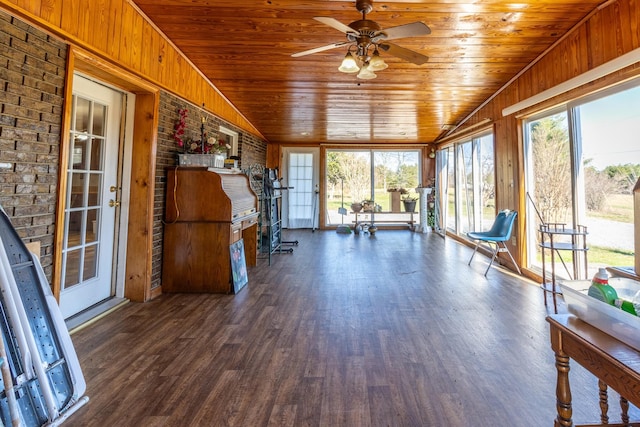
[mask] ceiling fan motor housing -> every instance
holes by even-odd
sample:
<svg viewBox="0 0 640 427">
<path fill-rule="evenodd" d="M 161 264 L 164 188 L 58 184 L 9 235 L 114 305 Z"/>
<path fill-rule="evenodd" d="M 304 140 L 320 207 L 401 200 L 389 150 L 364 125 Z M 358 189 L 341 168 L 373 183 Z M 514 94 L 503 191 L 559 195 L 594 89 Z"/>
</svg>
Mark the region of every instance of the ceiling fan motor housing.
<svg viewBox="0 0 640 427">
<path fill-rule="evenodd" d="M 370 13 L 373 9 L 373 1 L 371 0 L 356 0 L 356 9 L 360 12 L 364 14 Z"/>
<path fill-rule="evenodd" d="M 348 26 L 358 33 L 356 34 L 347 33 L 347 38 L 349 41 L 356 42 L 357 46 L 363 48 L 369 46 L 373 42 L 375 42 L 374 37 L 380 34 L 381 30 L 380 25 L 373 21 L 364 19 L 350 23 Z"/>
</svg>

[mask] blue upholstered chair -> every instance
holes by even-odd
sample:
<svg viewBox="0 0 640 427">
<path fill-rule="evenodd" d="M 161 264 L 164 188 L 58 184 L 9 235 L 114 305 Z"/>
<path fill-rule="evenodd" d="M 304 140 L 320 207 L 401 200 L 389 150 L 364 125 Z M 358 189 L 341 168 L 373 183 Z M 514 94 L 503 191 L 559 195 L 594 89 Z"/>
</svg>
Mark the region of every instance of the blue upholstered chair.
<svg viewBox="0 0 640 427">
<path fill-rule="evenodd" d="M 491 266 L 499 252 L 506 252 L 516 268 L 519 274 L 522 274 L 518 266 L 505 243 L 510 239 L 517 214 L 516 211 L 503 210 L 498 214 L 490 230 L 483 232 L 471 232 L 467 233 L 469 238 L 476 241 L 476 245 L 468 264 L 470 265 L 477 250 L 481 242 L 486 242 L 493 252 L 491 260 L 484 274 L 486 276 Z"/>
</svg>

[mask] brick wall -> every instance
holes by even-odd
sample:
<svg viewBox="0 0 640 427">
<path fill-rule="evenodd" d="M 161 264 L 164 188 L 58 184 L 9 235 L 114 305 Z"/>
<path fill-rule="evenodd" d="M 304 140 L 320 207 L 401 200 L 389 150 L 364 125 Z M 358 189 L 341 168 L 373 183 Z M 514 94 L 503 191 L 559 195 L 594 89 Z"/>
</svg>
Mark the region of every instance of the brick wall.
<svg viewBox="0 0 640 427">
<path fill-rule="evenodd" d="M 63 43 L 0 10 L 0 83 L 2 87 L 0 94 L 0 162 L 9 163 L 10 169 L 0 169 L 0 202 L 23 240 L 27 242 L 39 241 L 41 246 L 41 262 L 49 280 L 51 276 L 60 143 L 61 139 L 61 121 L 63 108 L 64 81 L 67 46 Z"/>
<path fill-rule="evenodd" d="M 64 80 L 67 52 L 67 45 L 0 10 L 0 83 L 3 89 L 0 93 L 0 162 L 11 164 L 10 169 L 0 169 L 0 203 L 10 217 L 20 236 L 26 242 L 39 241 L 41 245 L 41 262 L 50 281 L 52 270 L 55 214 L 57 196 L 58 171 L 63 109 Z M 189 112 L 187 127 L 190 138 L 199 139 L 201 115 L 207 115 L 207 131 L 212 132 L 221 125 L 239 133 L 238 150 L 240 168 L 255 164 L 266 165 L 266 142 L 170 94 L 162 92 L 160 100 L 154 218 L 152 288 L 160 285 L 166 174 L 165 168 L 176 164 L 178 148 L 171 134 L 180 108 L 187 108 Z"/>
<path fill-rule="evenodd" d="M 173 132 L 178 116 L 178 110 L 184 108 L 188 110 L 185 136 L 196 140 L 200 140 L 201 116 L 207 117 L 205 131 L 209 134 L 215 134 L 215 130 L 221 125 L 239 134 L 238 146 L 239 168 L 246 168 L 253 164 L 266 165 L 266 142 L 246 132 L 199 108 L 187 103 L 168 93 L 162 92 L 160 97 L 158 131 L 157 160 L 155 182 L 152 272 L 152 282 L 151 287 L 155 288 L 161 284 L 163 229 L 166 183 L 166 168 L 177 165 L 177 154 L 182 152 L 173 138 Z"/>
</svg>

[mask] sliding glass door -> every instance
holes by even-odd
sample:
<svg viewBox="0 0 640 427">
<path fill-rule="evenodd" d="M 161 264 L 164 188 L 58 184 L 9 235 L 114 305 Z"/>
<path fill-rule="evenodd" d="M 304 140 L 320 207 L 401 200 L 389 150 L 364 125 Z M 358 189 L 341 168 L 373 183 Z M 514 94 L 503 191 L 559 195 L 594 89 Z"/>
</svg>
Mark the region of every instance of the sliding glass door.
<svg viewBox="0 0 640 427">
<path fill-rule="evenodd" d="M 335 226 L 343 223 L 350 224 L 356 219 L 351 212 L 351 204 L 356 202 L 371 201 L 380 212 L 388 212 L 392 210 L 392 190 L 403 189 L 407 191 L 407 196 L 415 195 L 415 188 L 420 184 L 420 151 L 416 150 L 328 150 L 326 166 L 326 222 L 328 226 Z"/>
<path fill-rule="evenodd" d="M 493 133 L 484 133 L 470 139 L 459 142 L 453 145 L 437 152 L 437 182 L 440 212 L 442 212 L 442 222 L 448 231 L 464 236 L 467 232 L 475 230 L 488 230 L 492 225 L 496 215 L 495 204 L 495 170 Z"/>
<path fill-rule="evenodd" d="M 524 125 L 527 211 L 527 239 L 528 267 L 539 270 L 541 261 L 538 246 L 538 231 L 540 222 L 565 224 L 569 227 L 586 225 L 588 233 L 588 277 L 599 267 L 614 266 L 632 266 L 634 262 L 633 219 L 633 188 L 640 175 L 640 146 L 636 141 L 640 131 L 640 86 L 634 82 L 571 103 L 556 110 L 528 119 Z M 556 268 L 557 276 L 575 279 L 572 275 L 573 270 L 584 271 L 584 268 L 562 268 Z M 563 260 L 570 264 L 579 261 L 569 257 Z"/>
</svg>

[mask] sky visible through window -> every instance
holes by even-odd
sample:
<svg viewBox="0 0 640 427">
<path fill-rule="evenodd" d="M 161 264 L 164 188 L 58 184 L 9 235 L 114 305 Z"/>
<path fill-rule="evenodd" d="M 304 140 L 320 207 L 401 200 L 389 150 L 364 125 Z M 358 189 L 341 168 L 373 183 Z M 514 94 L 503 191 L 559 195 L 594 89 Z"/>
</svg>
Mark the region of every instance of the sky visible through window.
<svg viewBox="0 0 640 427">
<path fill-rule="evenodd" d="M 583 156 L 583 160 L 601 172 L 608 166 L 640 165 L 640 86 L 620 92 L 579 106 Z M 589 243 L 590 247 L 589 262 L 591 270 L 603 266 L 626 266 L 633 265 L 634 242 L 633 237 L 634 229 L 633 220 L 634 216 L 633 198 L 629 190 L 623 190 L 620 194 L 609 194 L 604 206 L 600 209 L 587 211 L 586 224 L 589 228 Z M 586 192 L 590 191 L 592 187 L 587 187 Z"/>
<path fill-rule="evenodd" d="M 580 110 L 583 144 L 583 159 L 591 159 L 591 163 L 599 170 L 603 170 L 608 165 L 640 164 L 640 86 L 632 89 L 581 105 Z"/>
</svg>

